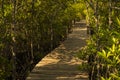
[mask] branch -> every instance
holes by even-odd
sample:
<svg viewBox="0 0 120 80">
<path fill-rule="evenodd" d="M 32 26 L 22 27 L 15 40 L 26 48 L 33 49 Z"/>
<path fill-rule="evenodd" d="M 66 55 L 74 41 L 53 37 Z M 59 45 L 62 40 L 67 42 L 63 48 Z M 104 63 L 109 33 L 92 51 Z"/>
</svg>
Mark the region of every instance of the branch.
<svg viewBox="0 0 120 80">
<path fill-rule="evenodd" d="M 112 9 L 115 9 L 120 10 L 120 7 L 112 7 Z"/>
<path fill-rule="evenodd" d="M 86 0 L 87 2 L 94 11 L 94 5 L 92 0 L 90 0 L 90 2 L 87 0 Z"/>
</svg>

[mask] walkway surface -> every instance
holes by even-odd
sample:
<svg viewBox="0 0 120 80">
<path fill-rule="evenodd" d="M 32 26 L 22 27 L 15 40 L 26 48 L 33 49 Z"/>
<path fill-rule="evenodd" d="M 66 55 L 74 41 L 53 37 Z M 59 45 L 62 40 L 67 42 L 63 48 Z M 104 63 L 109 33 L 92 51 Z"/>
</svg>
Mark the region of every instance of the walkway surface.
<svg viewBox="0 0 120 80">
<path fill-rule="evenodd" d="M 82 21 L 77 23 L 76 24 L 74 28 L 73 27 L 73 32 L 70 34 L 68 36 L 67 40 L 66 40 L 57 48 L 50 53 L 39 62 L 32 71 L 29 75 L 26 80 L 88 80 L 88 77 L 86 73 L 82 71 L 79 70 L 78 67 L 83 61 L 84 60 L 80 60 L 77 56 L 76 58 L 76 52 L 77 52 L 83 47 L 86 45 L 87 33 L 86 31 L 87 29 L 85 25 L 84 21 Z"/>
</svg>

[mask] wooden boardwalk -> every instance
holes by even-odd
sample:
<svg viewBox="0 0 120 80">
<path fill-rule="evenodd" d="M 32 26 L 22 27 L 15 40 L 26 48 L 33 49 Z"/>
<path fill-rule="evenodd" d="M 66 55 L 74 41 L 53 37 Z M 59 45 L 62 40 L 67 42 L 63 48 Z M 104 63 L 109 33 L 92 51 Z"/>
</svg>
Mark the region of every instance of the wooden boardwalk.
<svg viewBox="0 0 120 80">
<path fill-rule="evenodd" d="M 86 73 L 82 71 L 81 72 L 78 68 L 78 66 L 84 61 L 77 58 L 79 57 L 76 57 L 76 52 L 78 52 L 81 48 L 85 46 L 86 44 L 85 40 L 87 39 L 87 31 L 86 31 L 87 29 L 85 25 L 84 26 L 84 22 L 80 22 L 82 23 L 76 23 L 75 27 L 73 28 L 73 32 L 70 34 L 68 36 L 67 40 L 66 40 L 57 48 L 50 53 L 39 62 L 32 71 L 29 75 L 26 80 L 88 80 L 88 77 Z"/>
</svg>

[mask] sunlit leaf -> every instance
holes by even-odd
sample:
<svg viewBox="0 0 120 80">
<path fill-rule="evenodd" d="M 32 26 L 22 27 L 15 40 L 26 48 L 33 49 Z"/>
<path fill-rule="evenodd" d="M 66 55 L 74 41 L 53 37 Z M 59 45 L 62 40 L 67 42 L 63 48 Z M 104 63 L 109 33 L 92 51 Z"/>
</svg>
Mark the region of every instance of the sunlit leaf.
<svg viewBox="0 0 120 80">
<path fill-rule="evenodd" d="M 117 16 L 116 20 L 117 18 L 117 22 L 120 27 L 120 20 Z"/>
</svg>

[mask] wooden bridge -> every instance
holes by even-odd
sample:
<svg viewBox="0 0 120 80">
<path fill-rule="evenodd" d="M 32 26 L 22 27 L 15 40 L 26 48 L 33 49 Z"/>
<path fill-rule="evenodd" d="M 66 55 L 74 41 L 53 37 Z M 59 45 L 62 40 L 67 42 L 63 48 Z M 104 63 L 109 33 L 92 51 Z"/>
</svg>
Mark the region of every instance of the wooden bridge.
<svg viewBox="0 0 120 80">
<path fill-rule="evenodd" d="M 80 21 L 82 22 L 76 22 L 75 26 L 74 24 L 73 32 L 70 34 L 68 36 L 67 40 L 64 41 L 59 47 L 55 49 L 45 57 L 36 65 L 32 71 L 28 76 L 26 80 L 88 80 L 88 76 L 87 73 L 79 70 L 78 67 L 83 61 L 84 60 L 79 59 L 76 55 L 76 54 L 80 49 L 86 45 L 86 40 L 88 36 L 87 35 L 87 29 L 85 23 L 85 21 Z"/>
</svg>

